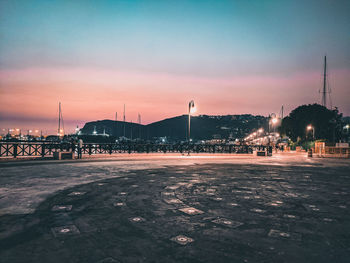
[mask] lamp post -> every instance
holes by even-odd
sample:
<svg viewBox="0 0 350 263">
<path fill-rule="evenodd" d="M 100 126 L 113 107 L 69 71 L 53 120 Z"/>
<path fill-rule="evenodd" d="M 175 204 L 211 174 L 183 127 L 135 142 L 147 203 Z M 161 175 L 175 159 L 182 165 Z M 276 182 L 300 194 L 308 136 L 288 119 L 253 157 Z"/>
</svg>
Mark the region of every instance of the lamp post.
<svg viewBox="0 0 350 263">
<path fill-rule="evenodd" d="M 195 105 L 193 100 L 192 99 L 189 103 L 188 116 L 188 143 L 190 143 L 190 127 L 191 113 L 194 113 L 196 110 Z"/>
<path fill-rule="evenodd" d="M 273 132 L 275 132 L 275 127 L 278 121 L 278 119 L 275 113 L 271 113 L 270 115 L 269 126 L 269 133 L 271 133 L 270 126 L 274 127 L 273 128 Z"/>
<path fill-rule="evenodd" d="M 306 129 L 308 130 L 306 131 L 311 131 L 312 129 L 313 140 L 315 137 L 315 131 L 314 127 L 310 124 L 309 124 Z"/>
</svg>

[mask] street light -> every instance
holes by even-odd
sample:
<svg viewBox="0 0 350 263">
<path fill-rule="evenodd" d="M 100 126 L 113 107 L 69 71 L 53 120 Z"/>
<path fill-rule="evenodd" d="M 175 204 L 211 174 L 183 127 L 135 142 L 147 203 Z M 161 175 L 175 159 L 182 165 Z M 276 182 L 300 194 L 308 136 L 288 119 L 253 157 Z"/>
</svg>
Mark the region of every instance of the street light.
<svg viewBox="0 0 350 263">
<path fill-rule="evenodd" d="M 273 126 L 273 130 L 275 133 L 275 127 L 278 121 L 278 119 L 275 113 L 271 113 L 270 115 L 269 126 L 269 133 L 271 132 L 270 127 L 271 126 Z"/>
<path fill-rule="evenodd" d="M 188 141 L 190 144 L 190 127 L 191 113 L 194 113 L 196 110 L 195 105 L 193 100 L 192 99 L 189 103 L 188 118 Z"/>
<path fill-rule="evenodd" d="M 309 124 L 306 129 L 308 130 L 306 131 L 311 131 L 312 129 L 313 133 L 312 132 L 313 135 L 313 140 L 315 137 L 315 131 L 314 127 L 310 124 Z"/>
</svg>

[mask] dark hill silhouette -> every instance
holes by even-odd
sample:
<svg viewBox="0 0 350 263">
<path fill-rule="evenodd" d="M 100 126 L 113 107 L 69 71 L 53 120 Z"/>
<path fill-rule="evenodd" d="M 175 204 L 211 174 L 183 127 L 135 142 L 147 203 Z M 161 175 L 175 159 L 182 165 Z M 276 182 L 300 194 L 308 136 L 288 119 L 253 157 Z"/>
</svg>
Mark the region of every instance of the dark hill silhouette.
<svg viewBox="0 0 350 263">
<path fill-rule="evenodd" d="M 120 137 L 124 136 L 128 138 L 133 138 L 152 139 L 156 137 L 167 137 L 173 140 L 187 140 L 187 135 L 188 115 L 184 115 L 166 119 L 146 125 L 141 125 L 136 123 L 108 120 L 95 121 L 86 123 L 82 130 L 82 134 L 92 134 L 95 128 L 98 134 L 102 134 L 105 130 L 105 133 L 115 137 Z M 191 117 L 191 138 L 198 140 L 203 140 L 215 138 L 241 138 L 254 129 L 267 126 L 267 118 L 262 116 L 255 116 L 248 114 L 243 115 L 235 115 L 215 116 L 203 115 Z M 125 127 L 125 135 L 124 132 L 124 125 Z"/>
</svg>

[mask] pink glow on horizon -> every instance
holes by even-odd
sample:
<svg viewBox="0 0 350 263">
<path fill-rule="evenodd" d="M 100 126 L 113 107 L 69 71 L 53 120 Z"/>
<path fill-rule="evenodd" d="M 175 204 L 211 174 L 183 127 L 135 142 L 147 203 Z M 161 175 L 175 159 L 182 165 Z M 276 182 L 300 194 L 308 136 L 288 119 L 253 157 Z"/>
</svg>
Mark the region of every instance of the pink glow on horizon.
<svg viewBox="0 0 350 263">
<path fill-rule="evenodd" d="M 64 69 L 59 68 L 49 69 L 32 68 L 20 70 L 0 70 L 0 109 L 1 115 L 19 116 L 30 119 L 39 118 L 55 120 L 57 115 L 57 105 L 61 100 L 65 120 L 71 123 L 81 124 L 87 121 L 106 119 L 114 119 L 116 110 L 120 121 L 122 117 L 123 105 L 126 104 L 126 111 L 127 121 L 136 121 L 138 112 L 142 115 L 142 123 L 148 123 L 179 115 L 186 114 L 186 106 L 189 100 L 194 99 L 198 107 L 197 114 L 219 115 L 249 113 L 254 114 L 267 115 L 272 112 L 278 112 L 282 104 L 289 111 L 301 104 L 305 104 L 319 102 L 319 95 L 318 91 L 322 84 L 320 72 L 311 72 L 286 76 L 238 76 L 226 78 L 214 78 L 156 73 L 125 72 L 101 69 L 82 68 Z M 331 79 L 333 105 L 348 105 L 347 100 L 350 96 L 350 91 L 346 88 L 350 80 L 350 70 L 337 70 L 332 72 Z M 350 113 L 350 106 L 339 110 L 347 115 Z M 10 121 L 0 121 L 1 128 L 6 128 Z"/>
</svg>

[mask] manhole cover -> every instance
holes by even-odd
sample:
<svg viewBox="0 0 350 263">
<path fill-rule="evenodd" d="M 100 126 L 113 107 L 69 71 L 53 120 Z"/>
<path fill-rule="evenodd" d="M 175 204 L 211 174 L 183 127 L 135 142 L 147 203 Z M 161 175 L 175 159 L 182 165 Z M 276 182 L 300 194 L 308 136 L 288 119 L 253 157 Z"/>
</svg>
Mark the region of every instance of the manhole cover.
<svg viewBox="0 0 350 263">
<path fill-rule="evenodd" d="M 194 241 L 192 238 L 182 235 L 179 235 L 170 239 L 171 240 L 181 245 L 186 245 Z"/>
<path fill-rule="evenodd" d="M 193 207 L 188 207 L 184 208 L 178 209 L 182 212 L 186 214 L 191 215 L 203 214 L 204 212 L 200 210 Z"/>
</svg>

